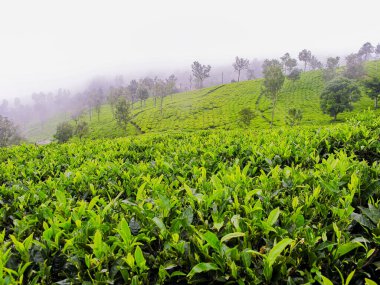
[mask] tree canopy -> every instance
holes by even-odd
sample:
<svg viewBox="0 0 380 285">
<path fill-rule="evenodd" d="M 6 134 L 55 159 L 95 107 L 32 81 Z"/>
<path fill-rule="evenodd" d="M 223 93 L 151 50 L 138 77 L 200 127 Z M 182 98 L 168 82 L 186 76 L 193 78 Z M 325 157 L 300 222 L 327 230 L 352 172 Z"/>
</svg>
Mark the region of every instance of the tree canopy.
<svg viewBox="0 0 380 285">
<path fill-rule="evenodd" d="M 195 78 L 197 79 L 198 87 L 201 88 L 203 87 L 203 81 L 210 76 L 209 73 L 211 69 L 211 66 L 209 65 L 203 65 L 198 62 L 199 61 L 194 61 L 191 67 L 192 68 L 192 72 Z"/>
<path fill-rule="evenodd" d="M 353 109 L 352 102 L 357 101 L 360 97 L 360 90 L 358 86 L 351 80 L 347 78 L 341 77 L 337 77 L 328 83 L 322 92 L 320 96 L 320 100 L 321 108 L 324 114 L 328 114 L 336 120 L 338 114 L 343 112 L 347 110 L 351 111 Z"/>
<path fill-rule="evenodd" d="M 240 76 L 241 70 L 248 69 L 249 64 L 249 60 L 248 59 L 240 58 L 237 55 L 235 58 L 235 62 L 233 64 L 234 69 L 237 73 L 238 71 L 238 83 L 240 80 Z"/>
</svg>

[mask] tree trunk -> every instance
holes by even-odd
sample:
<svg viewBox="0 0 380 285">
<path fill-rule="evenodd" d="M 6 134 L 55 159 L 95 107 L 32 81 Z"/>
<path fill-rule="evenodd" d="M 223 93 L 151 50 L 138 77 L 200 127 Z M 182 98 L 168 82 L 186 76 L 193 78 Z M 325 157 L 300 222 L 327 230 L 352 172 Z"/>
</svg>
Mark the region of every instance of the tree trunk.
<svg viewBox="0 0 380 285">
<path fill-rule="evenodd" d="M 307 61 L 305 59 L 304 70 L 305 71 L 306 71 Z"/>
<path fill-rule="evenodd" d="M 376 110 L 378 107 L 378 97 L 375 97 L 375 106 L 374 106 Z"/>
<path fill-rule="evenodd" d="M 240 68 L 238 71 L 238 83 L 240 79 Z"/>
</svg>

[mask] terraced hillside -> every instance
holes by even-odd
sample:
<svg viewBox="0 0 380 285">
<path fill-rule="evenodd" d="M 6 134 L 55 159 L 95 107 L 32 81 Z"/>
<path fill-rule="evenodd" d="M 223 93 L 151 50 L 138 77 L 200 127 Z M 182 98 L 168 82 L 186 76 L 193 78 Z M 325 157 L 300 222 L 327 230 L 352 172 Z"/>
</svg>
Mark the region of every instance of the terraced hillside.
<svg viewBox="0 0 380 285">
<path fill-rule="evenodd" d="M 271 102 L 264 96 L 260 96 L 260 91 L 262 87 L 262 79 L 231 83 L 193 91 L 175 94 L 164 98 L 162 112 L 160 107 L 159 98 L 156 105 L 151 97 L 141 106 L 140 102 L 134 103 L 133 118 L 126 130 L 121 129 L 113 118 L 110 106 L 106 104 L 102 106 L 99 121 L 95 115 L 90 122 L 88 114 L 84 114 L 83 119 L 89 123 L 91 132 L 88 136 L 92 138 L 112 138 L 151 132 L 174 131 L 182 130 L 187 131 L 211 129 L 231 129 L 240 128 L 239 117 L 239 111 L 245 107 L 249 107 L 256 112 L 256 116 L 252 121 L 249 129 L 264 129 L 269 127 L 269 119 L 271 115 Z M 279 101 L 276 108 L 274 126 L 285 126 L 285 117 L 290 107 L 295 107 L 303 111 L 303 119 L 300 125 L 317 126 L 331 124 L 331 117 L 323 114 L 320 108 L 319 96 L 324 86 L 321 71 L 309 71 L 302 74 L 300 79 L 295 82 L 286 80 L 279 97 Z M 373 108 L 373 102 L 363 93 L 361 99 L 354 104 L 354 111 L 339 114 L 338 119 L 342 121 L 369 108 Z M 45 129 L 42 137 L 38 132 L 38 126 L 33 131 L 28 133 L 29 138 L 52 137 L 54 133 L 54 128 Z M 368 62 L 366 71 L 380 72 L 377 62 Z"/>
<path fill-rule="evenodd" d="M 162 112 L 158 102 L 155 107 L 153 99 L 148 99 L 145 105 L 141 107 L 140 103 L 135 103 L 132 120 L 135 130 L 131 128 L 125 133 L 132 134 L 150 132 L 175 131 L 181 130 L 188 131 L 210 129 L 234 129 L 242 127 L 239 121 L 239 111 L 245 107 L 249 107 L 256 112 L 256 117 L 251 121 L 250 129 L 260 129 L 269 127 L 269 119 L 271 115 L 271 102 L 264 96 L 259 95 L 262 87 L 262 79 L 249 81 L 221 85 L 194 91 L 181 93 L 165 97 L 163 105 Z M 290 107 L 295 107 L 303 111 L 303 119 L 300 125 L 313 125 L 318 126 L 332 123 L 331 117 L 322 113 L 320 106 L 319 97 L 324 85 L 321 71 L 311 71 L 302 74 L 300 79 L 294 82 L 286 80 L 279 97 L 279 101 L 276 108 L 274 126 L 285 126 L 285 117 Z M 110 137 L 106 134 L 102 136 L 100 130 L 103 118 L 108 117 L 109 129 L 113 129 L 116 134 L 121 133 L 112 118 L 110 107 L 105 105 L 102 111 L 100 122 L 95 121 L 90 122 L 91 128 L 95 131 L 91 137 Z M 341 122 L 355 114 L 373 107 L 373 101 L 363 93 L 361 99 L 354 104 L 354 111 L 339 114 L 338 118 Z"/>
</svg>

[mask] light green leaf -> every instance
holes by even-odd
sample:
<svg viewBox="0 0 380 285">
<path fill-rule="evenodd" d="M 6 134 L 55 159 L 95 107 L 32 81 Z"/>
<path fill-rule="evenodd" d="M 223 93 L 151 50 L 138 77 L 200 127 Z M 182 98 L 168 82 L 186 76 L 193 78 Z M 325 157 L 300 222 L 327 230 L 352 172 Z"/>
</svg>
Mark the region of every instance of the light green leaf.
<svg viewBox="0 0 380 285">
<path fill-rule="evenodd" d="M 323 281 L 323 285 L 334 285 L 332 281 L 328 278 L 322 275 L 321 276 Z"/>
<path fill-rule="evenodd" d="M 336 258 L 338 258 L 361 246 L 364 247 L 361 243 L 357 242 L 348 242 L 348 243 L 341 245 L 340 245 L 336 251 Z"/>
<path fill-rule="evenodd" d="M 268 225 L 271 226 L 276 222 L 279 216 L 281 211 L 280 210 L 278 207 L 277 208 L 271 211 L 268 217 L 267 222 Z"/>
<path fill-rule="evenodd" d="M 125 244 L 126 243 L 130 243 L 132 235 L 131 236 L 131 232 L 129 226 L 127 222 L 123 217 L 120 223 L 119 222 L 119 227 L 118 232 L 122 238 Z"/>
<path fill-rule="evenodd" d="M 273 265 L 277 258 L 282 252 L 293 240 L 289 238 L 285 238 L 275 245 L 270 251 L 267 258 L 270 265 Z"/>
<path fill-rule="evenodd" d="M 357 270 L 353 270 L 348 276 L 346 279 L 345 285 L 349 285 L 349 284 L 353 277 L 356 271 Z"/>
<path fill-rule="evenodd" d="M 154 223 L 155 223 L 160 230 L 161 235 L 164 237 L 166 236 L 167 230 L 165 225 L 161 219 L 157 217 L 155 217 L 152 219 Z"/>
<path fill-rule="evenodd" d="M 192 278 L 195 274 L 205 272 L 212 270 L 219 270 L 219 268 L 216 264 L 212 263 L 200 263 L 196 265 L 195 265 L 191 270 L 187 276 L 187 277 Z"/>
<path fill-rule="evenodd" d="M 144 269 L 145 267 L 146 261 L 142 252 L 141 248 L 138 245 L 135 250 L 135 258 L 136 264 L 140 269 Z"/>
<path fill-rule="evenodd" d="M 379 285 L 374 281 L 370 279 L 366 278 L 365 278 L 365 285 Z"/>
<path fill-rule="evenodd" d="M 226 235 L 222 237 L 221 242 L 223 242 L 221 243 L 226 242 L 233 238 L 236 238 L 245 236 L 245 233 L 239 232 L 234 232 L 236 233 L 232 233 L 226 234 Z"/>
<path fill-rule="evenodd" d="M 218 252 L 219 252 L 221 248 L 221 244 L 217 236 L 213 233 L 209 231 L 203 235 L 203 237 L 209 245 L 213 248 Z"/>
</svg>

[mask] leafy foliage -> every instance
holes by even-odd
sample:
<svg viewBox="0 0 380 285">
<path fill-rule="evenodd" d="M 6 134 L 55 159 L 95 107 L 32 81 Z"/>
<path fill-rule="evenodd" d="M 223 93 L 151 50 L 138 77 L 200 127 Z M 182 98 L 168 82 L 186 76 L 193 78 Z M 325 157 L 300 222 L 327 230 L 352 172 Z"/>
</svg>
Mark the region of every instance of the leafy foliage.
<svg viewBox="0 0 380 285">
<path fill-rule="evenodd" d="M 205 79 L 209 77 L 209 73 L 211 69 L 211 66 L 209 65 L 203 65 L 198 62 L 199 61 L 194 61 L 191 67 L 192 69 L 193 76 L 197 79 L 198 87 L 201 88 L 203 87 L 203 82 Z"/>
<path fill-rule="evenodd" d="M 290 126 L 292 126 L 299 125 L 303 117 L 302 110 L 295 108 L 290 108 L 286 117 L 285 118 L 286 124 Z"/>
<path fill-rule="evenodd" d="M 264 131 L 203 131 L 190 133 L 146 134 L 137 138 L 76 142 L 43 146 L 28 145 L 6 148 L 0 153 L 0 229 L 0 283 L 68 284 L 116 284 L 235 283 L 240 284 L 285 283 L 289 280 L 297 284 L 325 282 L 358 284 L 377 279 L 379 267 L 380 226 L 379 219 L 380 196 L 378 178 L 380 174 L 379 151 L 380 119 L 372 112 L 364 112 L 359 118 L 348 123 L 326 128 L 310 127 Z"/>
<path fill-rule="evenodd" d="M 74 132 L 74 127 L 68 122 L 64 122 L 59 124 L 58 124 L 57 128 L 56 133 L 54 136 L 54 137 L 59 143 L 63 143 L 68 141 L 73 136 Z"/>
<path fill-rule="evenodd" d="M 338 114 L 346 110 L 353 110 L 352 102 L 357 101 L 360 97 L 360 91 L 358 87 L 354 82 L 347 78 L 339 77 L 329 82 L 321 94 L 321 108 L 324 113 L 328 114 L 336 120 Z"/>
<path fill-rule="evenodd" d="M 127 125 L 130 120 L 130 115 L 131 111 L 130 108 L 130 104 L 124 99 L 126 98 L 119 98 L 119 99 L 116 105 L 115 110 L 114 116 L 118 125 L 123 129 L 125 130 Z"/>
<path fill-rule="evenodd" d="M 7 118 L 0 115 L 0 147 L 2 147 L 16 144 L 20 143 L 21 139 L 21 137 L 19 133 L 17 128 L 12 121 Z"/>
<path fill-rule="evenodd" d="M 250 108 L 243 108 L 243 109 L 239 111 L 240 119 L 240 120 L 245 126 L 249 126 L 252 120 L 255 116 L 254 110 L 253 112 Z"/>
</svg>

